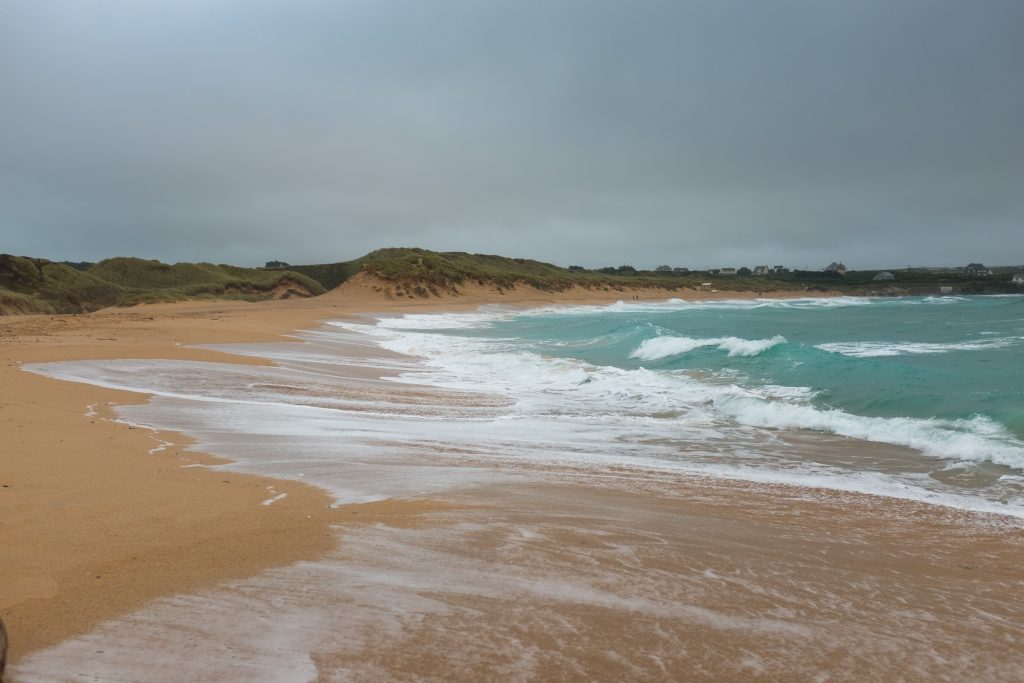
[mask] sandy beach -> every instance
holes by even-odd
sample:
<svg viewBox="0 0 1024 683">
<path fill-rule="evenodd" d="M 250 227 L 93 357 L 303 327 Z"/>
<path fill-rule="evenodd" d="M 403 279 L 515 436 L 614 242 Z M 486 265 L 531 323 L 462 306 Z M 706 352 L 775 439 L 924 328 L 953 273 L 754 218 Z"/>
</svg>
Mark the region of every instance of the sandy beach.
<svg viewBox="0 0 1024 683">
<path fill-rule="evenodd" d="M 217 301 L 148 305 L 81 315 L 0 317 L 0 428 L 6 439 L 0 454 L 0 544 L 5 559 L 0 565 L 0 614 L 11 628 L 11 662 L 127 611 L 156 596 L 186 591 L 227 578 L 248 576 L 263 568 L 314 558 L 334 544 L 327 527 L 340 519 L 325 492 L 299 484 L 204 470 L 201 465 L 221 462 L 213 456 L 183 451 L 189 440 L 181 435 L 156 433 L 111 421 L 110 406 L 145 401 L 144 395 L 46 379 L 19 369 L 25 363 L 80 359 L 159 358 L 258 363 L 256 359 L 188 348 L 192 344 L 275 341 L 294 330 L 315 325 L 320 319 L 387 310 L 469 309 L 491 301 L 526 306 L 550 303 L 603 303 L 634 296 L 632 292 L 572 291 L 556 295 L 529 289 L 499 293 L 489 288 L 470 288 L 460 296 L 429 300 L 397 300 L 378 291 L 379 285 L 358 280 L 342 290 L 314 299 L 252 303 Z M 261 507 L 270 485 L 290 496 L 279 504 Z M 377 507 L 383 518 L 405 511 L 397 504 Z M 666 298 L 670 292 L 637 291 L 644 298 Z"/>
<path fill-rule="evenodd" d="M 91 631 L 101 624 L 168 596 L 198 593 L 231 580 L 248 587 L 297 562 L 335 557 L 339 565 L 394 561 L 394 573 L 431 557 L 477 590 L 446 599 L 447 610 L 431 611 L 399 640 L 337 646 L 315 662 L 323 680 L 344 668 L 363 680 L 384 676 L 467 680 L 524 674 L 510 644 L 536 653 L 527 677 L 543 680 L 729 680 L 740 672 L 749 678 L 809 680 L 828 670 L 837 681 L 884 677 L 921 681 L 969 671 L 992 680 L 1014 680 L 1014 641 L 1021 636 L 1022 606 L 1008 597 L 1021 590 L 1024 538 L 1019 525 L 994 517 L 872 496 L 699 478 L 663 477 L 611 468 L 583 482 L 571 469 L 553 467 L 531 485 L 484 484 L 437 497 L 415 497 L 331 508 L 332 497 L 317 487 L 204 467 L 220 460 L 188 449 L 183 434 L 156 432 L 112 420 L 112 405 L 144 402 L 147 396 L 48 379 L 22 370 L 21 364 L 61 360 L 151 358 L 262 364 L 260 359 L 189 347 L 196 344 L 278 341 L 293 330 L 315 327 L 318 321 L 367 313 L 471 309 L 488 302 L 521 305 L 604 303 L 631 298 L 662 299 L 680 295 L 659 290 L 548 293 L 531 290 L 466 289 L 461 296 L 424 301 L 387 297 L 376 283 L 358 279 L 318 299 L 258 303 L 194 302 L 108 310 L 86 315 L 0 319 L 0 423 L 6 444 L 0 452 L 0 549 L 0 611 L 11 633 L 13 681 L 25 656 Z M 394 604 L 447 591 L 424 575 L 392 587 Z M 529 567 L 531 590 L 511 593 L 506 587 Z M 495 633 L 491 640 L 469 642 L 485 625 Z M 494 565 L 509 573 L 504 582 L 481 568 Z M 338 622 L 337 628 L 374 627 L 360 622 Z M 313 564 L 305 570 L 312 585 L 319 580 Z M 710 292 L 689 292 L 684 298 L 711 298 Z M 422 528 L 430 544 L 416 541 Z M 616 599 L 596 596 L 599 587 Z"/>
</svg>

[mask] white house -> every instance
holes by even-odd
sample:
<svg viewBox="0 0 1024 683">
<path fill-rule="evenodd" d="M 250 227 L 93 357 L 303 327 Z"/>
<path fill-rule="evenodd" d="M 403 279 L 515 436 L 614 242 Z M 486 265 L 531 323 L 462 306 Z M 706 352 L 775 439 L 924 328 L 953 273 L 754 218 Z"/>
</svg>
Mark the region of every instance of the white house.
<svg viewBox="0 0 1024 683">
<path fill-rule="evenodd" d="M 878 273 L 873 277 L 873 281 L 889 281 L 894 280 L 895 277 L 893 273 L 888 271 L 882 271 Z"/>
<path fill-rule="evenodd" d="M 753 275 L 766 275 L 771 272 L 770 268 L 766 265 L 758 265 L 753 270 Z"/>
<path fill-rule="evenodd" d="M 1012 283 L 1020 285 L 1024 285 L 1024 273 L 1015 273 L 1012 279 Z"/>
</svg>

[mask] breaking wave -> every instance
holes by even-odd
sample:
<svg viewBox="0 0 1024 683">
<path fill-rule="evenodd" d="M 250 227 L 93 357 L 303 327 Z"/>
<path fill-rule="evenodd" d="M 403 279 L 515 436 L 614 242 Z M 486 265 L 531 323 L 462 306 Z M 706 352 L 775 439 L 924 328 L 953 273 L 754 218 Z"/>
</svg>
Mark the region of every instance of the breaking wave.
<svg viewBox="0 0 1024 683">
<path fill-rule="evenodd" d="M 664 336 L 649 339 L 640 344 L 629 356 L 644 361 L 658 360 L 688 353 L 699 348 L 714 347 L 727 352 L 730 357 L 744 356 L 748 357 L 758 355 L 778 345 L 787 343 L 787 339 L 779 334 L 768 339 L 749 340 L 737 337 L 699 338 Z"/>
</svg>

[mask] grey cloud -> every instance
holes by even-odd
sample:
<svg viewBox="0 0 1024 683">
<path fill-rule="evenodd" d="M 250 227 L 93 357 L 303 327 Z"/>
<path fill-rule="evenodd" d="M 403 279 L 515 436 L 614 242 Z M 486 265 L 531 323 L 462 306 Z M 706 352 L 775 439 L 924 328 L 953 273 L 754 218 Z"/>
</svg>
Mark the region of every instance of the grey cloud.
<svg viewBox="0 0 1024 683">
<path fill-rule="evenodd" d="M 818 266 L 837 258 L 864 268 L 904 263 L 1024 262 L 1024 137 L 1018 130 L 1024 103 L 1024 48 L 1016 32 L 1024 23 L 1024 5 L 1017 2 L 638 2 L 238 2 L 233 0 L 169 2 L 15 0 L 0 7 L 0 225 L 4 251 L 78 260 L 124 253 L 155 258 L 257 263 L 274 257 L 296 262 L 341 260 L 381 246 L 404 245 L 503 253 L 585 265 L 672 263 L 693 266 L 765 262 Z"/>
</svg>

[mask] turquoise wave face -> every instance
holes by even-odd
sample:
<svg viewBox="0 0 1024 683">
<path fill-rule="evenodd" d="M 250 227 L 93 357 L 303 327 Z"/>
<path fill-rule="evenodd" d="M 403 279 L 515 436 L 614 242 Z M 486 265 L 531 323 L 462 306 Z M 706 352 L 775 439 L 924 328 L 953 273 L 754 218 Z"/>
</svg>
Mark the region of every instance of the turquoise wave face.
<svg viewBox="0 0 1024 683">
<path fill-rule="evenodd" d="M 809 388 L 814 407 L 870 417 L 989 421 L 1019 438 L 1024 438 L 1024 296 L 927 298 L 802 300 L 783 302 L 725 302 L 666 305 L 625 305 L 517 315 L 472 332 L 476 336 L 521 340 L 527 349 L 546 355 L 575 358 L 592 364 L 659 371 L 686 370 L 711 380 L 753 388 L 774 385 Z"/>
</svg>

